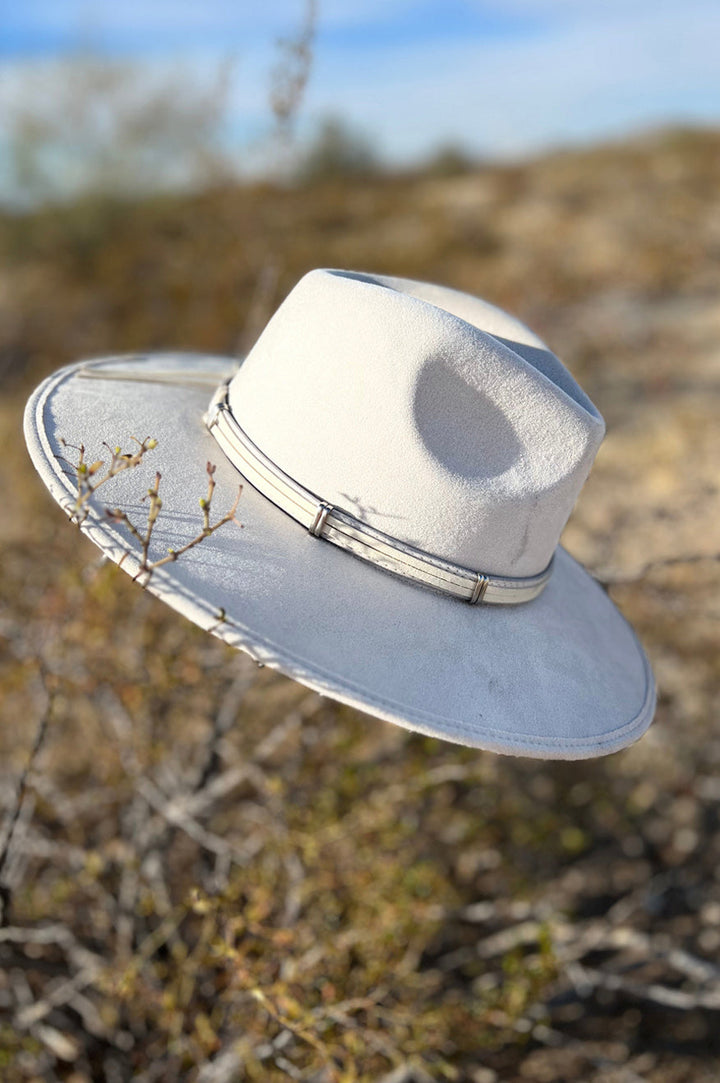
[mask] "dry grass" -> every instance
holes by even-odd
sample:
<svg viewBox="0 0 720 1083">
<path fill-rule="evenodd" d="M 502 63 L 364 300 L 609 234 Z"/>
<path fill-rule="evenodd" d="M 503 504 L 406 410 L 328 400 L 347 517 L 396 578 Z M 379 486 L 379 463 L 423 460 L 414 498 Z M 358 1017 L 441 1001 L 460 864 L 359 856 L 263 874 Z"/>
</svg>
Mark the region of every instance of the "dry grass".
<svg viewBox="0 0 720 1083">
<path fill-rule="evenodd" d="M 414 736 L 331 703 L 248 662 L 186 623 L 97 557 L 49 501 L 27 462 L 18 429 L 22 402 L 37 378 L 76 356 L 172 346 L 230 353 L 306 268 L 339 265 L 428 278 L 478 292 L 525 316 L 569 363 L 609 421 L 609 435 L 566 535 L 567 546 L 593 567 L 630 580 L 647 561 L 720 550 L 718 499 L 719 218 L 720 138 L 710 135 L 668 137 L 454 177 L 386 177 L 282 191 L 265 186 L 129 204 L 91 202 L 0 224 L 0 361 L 6 388 L 0 408 L 2 515 L 0 580 L 1 804 L 9 811 L 40 720 L 48 711 L 47 735 L 31 774 L 3 875 L 9 897 L 0 931 L 0 1063 L 5 1080 L 371 1081 L 462 1080 L 700 1083 L 716 1078 L 720 992 L 718 645 L 718 563 L 711 560 L 661 569 L 612 590 L 648 646 L 662 688 L 657 722 L 637 747 L 602 761 L 552 765 L 493 757 Z"/>
</svg>

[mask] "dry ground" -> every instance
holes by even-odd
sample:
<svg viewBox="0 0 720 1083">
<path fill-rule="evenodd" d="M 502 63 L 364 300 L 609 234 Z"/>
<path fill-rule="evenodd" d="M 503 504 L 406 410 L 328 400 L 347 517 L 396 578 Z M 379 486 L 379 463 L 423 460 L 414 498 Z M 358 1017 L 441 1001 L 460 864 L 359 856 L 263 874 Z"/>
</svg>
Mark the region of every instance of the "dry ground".
<svg viewBox="0 0 720 1083">
<path fill-rule="evenodd" d="M 526 166 L 439 176 L 384 177 L 284 191 L 261 187 L 131 204 L 88 203 L 23 219 L 0 219 L 1 542 L 0 589 L 0 802 L 8 813 L 41 718 L 48 724 L 2 873 L 4 913 L 0 936 L 0 1074 L 5 1081 L 386 1081 L 701 1083 L 717 1079 L 720 1054 L 720 718 L 720 562 L 710 559 L 642 571 L 649 561 L 720 552 L 720 136 L 679 133 L 624 146 L 549 157 Z M 630 580 L 610 588 L 646 643 L 661 687 L 657 719 L 647 736 L 627 752 L 586 764 L 555 764 L 500 758 L 414 736 L 329 702 L 248 662 L 167 610 L 113 568 L 105 567 L 48 499 L 27 462 L 20 434 L 21 405 L 37 378 L 75 357 L 163 346 L 241 352 L 301 272 L 325 264 L 428 278 L 479 293 L 524 316 L 569 365 L 608 420 L 608 437 L 564 538 L 569 549 L 605 577 Z"/>
</svg>

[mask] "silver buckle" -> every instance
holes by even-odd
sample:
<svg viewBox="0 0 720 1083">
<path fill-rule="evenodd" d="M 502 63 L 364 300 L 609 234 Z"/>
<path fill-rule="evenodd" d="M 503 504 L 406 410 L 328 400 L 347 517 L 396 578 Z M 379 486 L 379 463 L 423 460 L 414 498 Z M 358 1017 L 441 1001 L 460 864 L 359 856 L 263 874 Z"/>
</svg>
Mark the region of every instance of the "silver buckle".
<svg viewBox="0 0 720 1083">
<path fill-rule="evenodd" d="M 322 537 L 322 531 L 328 516 L 334 507 L 324 502 L 320 502 L 313 522 L 308 531 L 315 537 Z"/>
<path fill-rule="evenodd" d="M 478 572 L 477 577 L 469 603 L 473 605 L 481 603 L 489 584 L 489 578 L 479 573 Z"/>
</svg>

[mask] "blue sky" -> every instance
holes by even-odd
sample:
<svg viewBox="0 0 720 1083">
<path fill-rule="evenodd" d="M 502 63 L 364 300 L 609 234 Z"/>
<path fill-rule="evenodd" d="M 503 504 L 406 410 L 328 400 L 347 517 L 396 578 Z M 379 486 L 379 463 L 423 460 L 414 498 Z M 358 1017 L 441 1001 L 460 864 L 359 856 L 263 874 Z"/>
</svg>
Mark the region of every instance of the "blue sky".
<svg viewBox="0 0 720 1083">
<path fill-rule="evenodd" d="M 720 2 L 714 0 L 405 0 L 319 0 L 319 29 L 312 75 L 303 111 L 303 128 L 310 131 L 314 118 L 337 112 L 376 138 L 384 155 L 403 162 L 423 155 L 440 144 L 457 143 L 489 156 L 518 157 L 558 145 L 584 142 L 675 122 L 720 123 Z M 22 74 L 82 46 L 138 60 L 152 69 L 180 59 L 200 78 L 211 77 L 224 57 L 236 58 L 230 97 L 230 129 L 238 140 L 255 136 L 269 123 L 268 88 L 278 38 L 293 33 L 303 19 L 304 0 L 84 0 L 6 0 L 0 31 L 0 86 L 22 85 Z"/>
</svg>

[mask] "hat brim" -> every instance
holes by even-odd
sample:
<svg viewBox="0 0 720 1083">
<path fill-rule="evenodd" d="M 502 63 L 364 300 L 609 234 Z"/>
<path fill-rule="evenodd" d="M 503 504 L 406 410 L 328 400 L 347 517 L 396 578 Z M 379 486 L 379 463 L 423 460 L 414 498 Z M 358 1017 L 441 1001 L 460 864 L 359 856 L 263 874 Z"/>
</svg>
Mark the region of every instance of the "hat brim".
<svg viewBox="0 0 720 1083">
<path fill-rule="evenodd" d="M 198 625 L 307 686 L 375 716 L 428 735 L 500 753 L 559 759 L 581 759 L 615 752 L 636 740 L 650 724 L 656 702 L 652 672 L 634 632 L 596 581 L 560 547 L 551 580 L 539 599 L 519 606 L 473 606 L 408 583 L 314 537 L 245 482 L 238 512 L 243 528 L 229 522 L 176 561 L 153 571 L 147 589 Z M 108 457 L 103 442 L 129 449 L 131 436 L 158 440 L 140 467 L 115 477 L 100 490 L 82 529 L 106 555 L 134 576 L 139 571 L 140 545 L 124 527 L 107 519 L 105 506 L 119 507 L 141 529 L 148 511 L 141 499 L 157 468 L 161 473 L 162 510 L 154 531 L 150 559 L 158 559 L 196 536 L 202 524 L 198 500 L 206 491 L 206 462 L 216 463 L 213 520 L 231 507 L 242 479 L 223 455 L 202 422 L 213 386 L 233 364 L 229 359 L 185 354 L 108 358 L 66 368 L 46 380 L 31 397 L 25 414 L 25 433 L 32 460 L 55 499 L 69 511 L 76 488 L 63 457 L 70 457 L 62 442 L 87 448 L 88 461 Z M 175 373 L 183 383 L 147 383 L 156 375 Z M 111 379 L 120 370 L 139 379 Z M 97 379 L 79 375 L 90 366 Z"/>
</svg>

